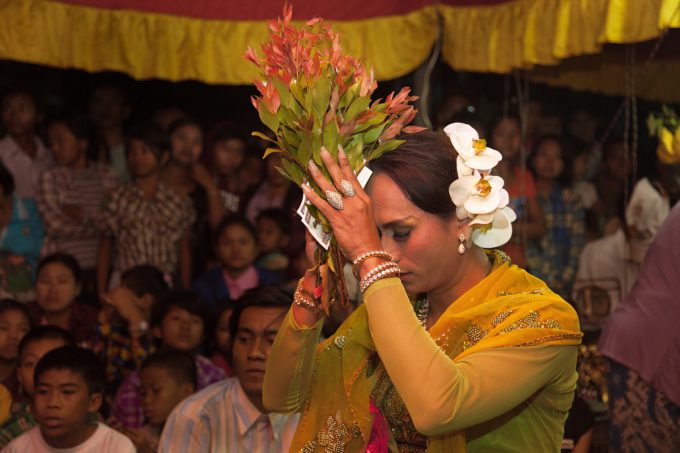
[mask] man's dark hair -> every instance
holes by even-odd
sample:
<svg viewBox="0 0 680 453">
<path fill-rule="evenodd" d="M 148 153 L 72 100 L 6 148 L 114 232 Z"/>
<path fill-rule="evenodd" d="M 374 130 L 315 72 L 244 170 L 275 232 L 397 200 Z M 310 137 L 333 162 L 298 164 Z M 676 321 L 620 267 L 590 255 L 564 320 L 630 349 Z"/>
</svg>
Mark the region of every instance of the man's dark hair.
<svg viewBox="0 0 680 453">
<path fill-rule="evenodd" d="M 257 231 L 253 224 L 244 216 L 235 214 L 231 214 L 225 216 L 221 221 L 218 226 L 215 230 L 214 237 L 214 243 L 217 244 L 221 236 L 225 230 L 233 226 L 239 226 L 245 229 L 253 238 L 256 243 L 258 242 L 258 238 Z"/>
<path fill-rule="evenodd" d="M 210 322 L 209 309 L 207 305 L 194 291 L 188 290 L 174 290 L 169 292 L 159 299 L 154 305 L 152 312 L 151 325 L 155 327 L 161 325 L 164 318 L 169 312 L 171 308 L 176 307 L 186 311 L 201 318 L 204 324 L 204 332 L 208 332 Z"/>
<path fill-rule="evenodd" d="M 55 253 L 42 258 L 37 266 L 36 275 L 38 275 L 48 265 L 56 263 L 60 264 L 69 269 L 77 283 L 82 283 L 82 270 L 77 260 L 72 255 L 65 253 Z"/>
<path fill-rule="evenodd" d="M 94 352 L 77 346 L 63 346 L 47 353 L 37 364 L 34 373 L 34 382 L 37 388 L 40 382 L 40 377 L 46 372 L 50 370 L 67 370 L 80 375 L 87 385 L 89 394 L 103 393 L 106 380 L 103 367 Z"/>
<path fill-rule="evenodd" d="M 289 309 L 293 299 L 293 295 L 292 291 L 280 285 L 266 285 L 253 288 L 245 292 L 236 302 L 236 306 L 230 318 L 230 333 L 232 340 L 232 345 L 237 333 L 241 315 L 245 309 L 253 307 L 274 308 Z"/>
<path fill-rule="evenodd" d="M 194 358 L 188 352 L 167 348 L 152 354 L 145 359 L 140 368 L 140 372 L 149 367 L 156 367 L 161 368 L 167 371 L 169 376 L 177 382 L 181 384 L 186 383 L 190 383 L 196 390 L 197 384 L 197 369 Z"/>
<path fill-rule="evenodd" d="M 169 151 L 169 136 L 158 126 L 152 123 L 147 123 L 145 124 L 137 125 L 132 127 L 130 132 L 127 137 L 127 141 L 126 152 L 129 152 L 130 147 L 129 145 L 131 141 L 138 140 L 142 142 L 153 151 L 157 158 L 160 159 L 163 154 Z"/>
<path fill-rule="evenodd" d="M 0 315 L 6 312 L 11 311 L 17 311 L 23 314 L 26 319 L 32 328 L 33 322 L 30 312 L 26 304 L 21 303 L 13 299 L 6 298 L 0 300 Z"/>
<path fill-rule="evenodd" d="M 292 227 L 292 223 L 291 218 L 283 209 L 277 208 L 269 208 L 260 212 L 257 216 L 256 220 L 259 222 L 260 219 L 268 219 L 272 221 L 276 224 L 283 234 L 287 235 L 291 234 Z"/>
<path fill-rule="evenodd" d="M 46 340 L 62 340 L 65 346 L 76 346 L 76 340 L 72 333 L 60 327 L 52 325 L 44 325 L 35 327 L 28 332 L 22 339 L 19 344 L 18 351 L 20 357 L 22 352 L 28 345 L 36 342 Z"/>
</svg>

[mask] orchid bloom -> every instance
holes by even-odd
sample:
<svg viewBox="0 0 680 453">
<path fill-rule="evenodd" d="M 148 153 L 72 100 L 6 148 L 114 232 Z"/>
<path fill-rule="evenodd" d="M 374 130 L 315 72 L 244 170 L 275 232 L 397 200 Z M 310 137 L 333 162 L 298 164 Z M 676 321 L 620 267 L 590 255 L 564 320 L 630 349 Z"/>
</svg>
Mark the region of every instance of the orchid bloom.
<svg viewBox="0 0 680 453">
<path fill-rule="evenodd" d="M 452 123 L 444 128 L 444 132 L 450 139 L 459 156 L 469 168 L 481 171 L 488 171 L 497 165 L 502 158 L 500 152 L 486 146 L 486 141 L 479 138 L 477 131 L 469 125 L 462 123 Z"/>
</svg>

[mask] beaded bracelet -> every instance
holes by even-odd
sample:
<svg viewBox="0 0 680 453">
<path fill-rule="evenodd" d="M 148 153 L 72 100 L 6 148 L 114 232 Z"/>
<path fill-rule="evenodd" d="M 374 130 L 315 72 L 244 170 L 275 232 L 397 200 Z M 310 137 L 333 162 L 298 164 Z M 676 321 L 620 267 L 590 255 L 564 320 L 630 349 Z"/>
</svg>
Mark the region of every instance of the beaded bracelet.
<svg viewBox="0 0 680 453">
<path fill-rule="evenodd" d="M 373 276 L 368 279 L 362 279 L 360 286 L 360 291 L 363 293 L 374 283 L 383 278 L 397 277 L 401 274 L 398 268 L 389 268 L 379 272 Z"/>
<path fill-rule="evenodd" d="M 294 304 L 314 313 L 314 314 L 318 313 L 322 309 L 320 305 L 317 300 L 312 293 L 303 288 L 302 284 L 304 277 L 299 280 L 298 285 L 294 294 L 293 300 Z"/>
<path fill-rule="evenodd" d="M 370 258 L 374 257 L 383 258 L 390 261 L 395 261 L 391 254 L 383 250 L 375 250 L 373 251 L 365 252 L 352 261 L 352 270 L 354 275 L 359 279 L 359 273 L 358 266 L 365 261 Z"/>
<path fill-rule="evenodd" d="M 366 273 L 361 280 L 366 280 L 372 278 L 376 274 L 384 270 L 391 269 L 399 270 L 398 264 L 394 261 L 388 261 L 373 268 Z"/>
</svg>

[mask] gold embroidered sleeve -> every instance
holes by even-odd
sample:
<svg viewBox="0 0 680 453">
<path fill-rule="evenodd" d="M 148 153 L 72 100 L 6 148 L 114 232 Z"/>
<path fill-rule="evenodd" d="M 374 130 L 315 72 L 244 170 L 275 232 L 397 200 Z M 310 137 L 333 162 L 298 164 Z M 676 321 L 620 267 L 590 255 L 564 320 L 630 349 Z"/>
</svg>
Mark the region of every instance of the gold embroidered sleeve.
<svg viewBox="0 0 680 453">
<path fill-rule="evenodd" d="M 310 328 L 301 327 L 296 323 L 290 309 L 279 330 L 269 355 L 264 381 L 263 392 L 263 402 L 266 408 L 272 412 L 289 413 L 300 411 L 310 389 L 314 363 L 315 349 L 319 340 L 323 320 L 319 321 L 316 325 Z"/>
<path fill-rule="evenodd" d="M 382 361 L 397 391 L 403 400 L 419 432 L 430 437 L 467 428 L 497 417 L 516 407 L 538 392 L 545 392 L 549 401 L 552 397 L 555 410 L 568 410 L 576 380 L 576 346 L 536 346 L 517 348 L 497 348 L 474 353 L 457 362 L 451 360 L 420 325 L 399 279 L 391 279 L 366 292 L 365 299 L 371 333 Z"/>
</svg>

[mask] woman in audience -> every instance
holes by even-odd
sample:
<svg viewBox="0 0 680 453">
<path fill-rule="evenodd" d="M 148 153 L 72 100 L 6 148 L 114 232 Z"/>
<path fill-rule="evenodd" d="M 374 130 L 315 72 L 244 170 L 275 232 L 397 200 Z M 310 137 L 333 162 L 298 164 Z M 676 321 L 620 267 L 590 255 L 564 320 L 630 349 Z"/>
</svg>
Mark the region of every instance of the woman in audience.
<svg viewBox="0 0 680 453">
<path fill-rule="evenodd" d="M 19 344 L 24 335 L 31 329 L 32 323 L 30 315 L 25 305 L 10 299 L 0 300 L 0 384 L 7 388 L 11 397 L 14 402 L 21 401 L 20 384 L 17 378 L 16 370 L 18 358 Z"/>
<path fill-rule="evenodd" d="M 233 213 L 238 213 L 240 200 L 244 190 L 242 183 L 239 178 L 239 171 L 245 160 L 246 150 L 246 140 L 240 129 L 229 123 L 220 123 L 213 131 L 210 136 L 204 160 L 207 166 L 212 170 L 216 183 L 219 188 L 220 197 L 226 211 Z"/>
</svg>

